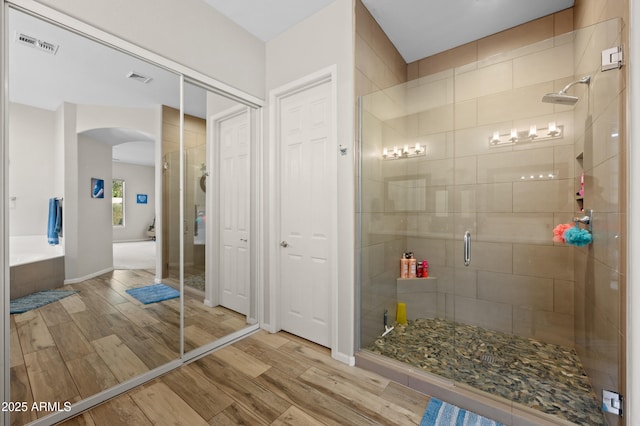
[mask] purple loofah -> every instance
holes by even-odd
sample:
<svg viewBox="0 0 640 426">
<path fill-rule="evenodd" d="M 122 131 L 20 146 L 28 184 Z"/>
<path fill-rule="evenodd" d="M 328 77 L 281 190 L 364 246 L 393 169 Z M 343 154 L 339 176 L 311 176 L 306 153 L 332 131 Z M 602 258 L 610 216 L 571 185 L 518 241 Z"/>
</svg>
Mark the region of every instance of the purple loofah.
<svg viewBox="0 0 640 426">
<path fill-rule="evenodd" d="M 569 244 L 581 247 L 590 244 L 592 241 L 592 235 L 586 230 L 575 227 L 573 227 L 566 230 L 563 235 L 566 243 Z"/>
</svg>

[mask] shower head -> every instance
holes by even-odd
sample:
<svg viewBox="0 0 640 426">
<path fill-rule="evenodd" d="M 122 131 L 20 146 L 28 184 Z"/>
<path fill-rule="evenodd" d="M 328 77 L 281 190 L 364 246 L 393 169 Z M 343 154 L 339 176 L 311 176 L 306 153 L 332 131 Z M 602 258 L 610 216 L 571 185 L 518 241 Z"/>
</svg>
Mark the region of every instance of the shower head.
<svg viewBox="0 0 640 426">
<path fill-rule="evenodd" d="M 578 97 L 566 94 L 566 91 L 573 86 L 577 84 L 590 84 L 591 76 L 586 76 L 581 79 L 573 82 L 564 87 L 560 92 L 556 93 L 549 93 L 543 96 L 542 102 L 558 104 L 565 105 L 574 105 L 578 102 Z"/>
<path fill-rule="evenodd" d="M 565 105 L 574 105 L 578 102 L 578 97 L 561 93 L 549 93 L 544 95 L 541 102 L 549 103 Z"/>
</svg>

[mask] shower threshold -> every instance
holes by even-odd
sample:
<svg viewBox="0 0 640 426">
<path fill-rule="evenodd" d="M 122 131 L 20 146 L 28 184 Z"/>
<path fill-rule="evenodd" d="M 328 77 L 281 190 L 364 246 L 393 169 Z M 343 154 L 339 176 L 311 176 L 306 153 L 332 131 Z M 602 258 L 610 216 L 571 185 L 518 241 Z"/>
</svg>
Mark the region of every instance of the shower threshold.
<svg viewBox="0 0 640 426">
<path fill-rule="evenodd" d="M 505 399 L 576 424 L 605 425 L 602 412 L 575 350 L 570 348 L 477 327 L 439 319 L 418 319 L 409 321 L 407 325 L 399 325 L 387 335 L 379 338 L 365 350 L 408 364 L 421 370 Z"/>
</svg>

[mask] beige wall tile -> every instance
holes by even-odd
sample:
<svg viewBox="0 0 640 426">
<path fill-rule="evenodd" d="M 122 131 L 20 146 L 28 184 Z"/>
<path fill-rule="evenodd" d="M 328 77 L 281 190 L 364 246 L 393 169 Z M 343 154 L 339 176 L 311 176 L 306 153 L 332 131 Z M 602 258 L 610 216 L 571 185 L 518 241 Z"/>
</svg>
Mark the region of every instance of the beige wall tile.
<svg viewBox="0 0 640 426">
<path fill-rule="evenodd" d="M 547 16 L 496 34 L 491 36 L 486 37 L 478 41 L 478 59 L 485 58 L 501 52 L 507 51 L 553 37 L 554 27 L 553 14 Z"/>
<path fill-rule="evenodd" d="M 498 183 L 496 184 L 458 185 L 453 188 L 453 212 L 512 212 L 512 183 Z"/>
<path fill-rule="evenodd" d="M 554 14 L 554 35 L 557 36 L 561 34 L 573 31 L 574 27 L 574 21 L 573 17 L 575 9 L 571 8 Z"/>
<path fill-rule="evenodd" d="M 495 243 L 478 241 L 474 240 L 474 234 L 472 234 L 471 253 L 471 262 L 468 268 L 474 270 L 508 273 L 512 273 L 513 269 L 513 258 L 512 245 L 505 243 Z M 453 261 L 456 267 L 463 268 L 463 244 L 462 240 L 463 234 L 461 233 L 453 243 L 454 249 L 452 253 Z"/>
<path fill-rule="evenodd" d="M 502 92 L 482 97 L 478 99 L 478 124 L 483 125 L 507 122 L 504 127 L 498 127 L 503 134 L 508 132 L 511 127 L 516 127 L 520 130 L 528 130 L 531 124 L 536 124 L 539 128 L 546 127 L 547 121 L 557 121 L 557 118 L 553 117 L 548 118 L 539 116 L 545 116 L 552 112 L 552 107 L 545 103 L 540 102 L 543 94 L 553 91 L 553 82 L 546 82 Z M 519 120 L 524 123 L 508 123 L 508 121 Z"/>
<path fill-rule="evenodd" d="M 420 143 L 421 147 L 425 149 L 425 156 L 411 161 L 420 163 L 435 160 L 443 159 L 452 157 L 448 153 L 453 137 L 452 132 L 445 132 L 439 133 L 419 135 L 409 139 L 409 143 L 414 146 L 416 142 Z"/>
<path fill-rule="evenodd" d="M 458 296 L 477 299 L 478 298 L 478 276 L 479 272 L 465 268 L 455 268 L 453 271 L 453 293 Z"/>
<path fill-rule="evenodd" d="M 495 273 L 482 271 L 478 271 L 477 298 L 483 300 L 508 304 L 523 308 L 527 308 L 535 310 L 541 310 L 552 311 L 554 299 L 553 284 L 553 279 Z"/>
<path fill-rule="evenodd" d="M 573 179 L 551 179 L 544 177 L 538 180 L 530 179 L 530 176 L 526 176 L 526 179 L 513 183 L 513 190 L 514 194 L 513 203 L 513 212 L 571 212 L 575 210 L 575 183 Z M 544 176 L 545 171 L 540 173 Z"/>
<path fill-rule="evenodd" d="M 445 239 L 419 238 L 409 236 L 407 239 L 407 251 L 413 251 L 415 257 L 421 260 L 426 259 L 429 263 L 432 268 L 436 265 L 445 265 L 446 261 L 445 256 L 446 249 L 445 248 Z"/>
<path fill-rule="evenodd" d="M 502 129 L 509 129 L 513 126 L 510 121 L 505 123 L 498 123 L 490 125 L 479 126 L 473 128 L 456 130 L 454 140 L 454 151 L 456 157 L 463 157 L 473 155 L 491 154 L 509 152 L 513 150 L 513 146 L 499 147 L 490 147 L 489 143 L 494 131 Z"/>
<path fill-rule="evenodd" d="M 454 118 L 455 120 L 454 129 L 460 129 L 474 127 L 478 125 L 478 102 L 475 98 L 470 100 L 466 101 L 455 104 L 455 114 Z"/>
<path fill-rule="evenodd" d="M 448 132 L 454 129 L 454 117 L 453 113 L 454 111 L 453 104 L 443 106 L 424 111 L 419 114 L 419 135 Z"/>
<path fill-rule="evenodd" d="M 541 174 L 546 176 L 554 171 L 554 155 L 553 148 L 541 148 L 522 151 L 495 153 L 478 157 L 478 182 L 483 183 L 506 182 L 521 182 L 524 175 L 527 180 L 532 175 L 536 178 Z M 516 195 L 516 189 L 514 186 L 514 195 Z"/>
<path fill-rule="evenodd" d="M 558 146 L 554 147 L 554 165 L 553 172 L 554 178 L 561 179 L 568 179 L 575 177 L 576 169 L 576 165 L 579 165 L 574 154 L 574 145 L 565 145 L 563 146 Z"/>
<path fill-rule="evenodd" d="M 540 244 L 552 244 L 553 230 L 554 226 L 553 219 L 553 214 L 549 213 L 477 213 L 477 238 L 483 241 Z"/>
<path fill-rule="evenodd" d="M 594 212 L 593 221 L 594 226 L 593 231 L 592 255 L 597 260 L 601 262 L 605 265 L 615 270 L 625 270 L 620 267 L 622 236 L 622 215 L 615 213 L 604 213 Z"/>
<path fill-rule="evenodd" d="M 419 157 L 407 160 L 408 166 L 408 175 L 413 176 L 420 179 L 424 179 L 424 186 L 435 186 L 452 185 L 454 182 L 454 159 L 440 159 L 432 160 L 431 155 L 423 157 Z M 426 147 L 429 153 L 431 152 L 429 144 Z M 421 147 L 426 145 L 421 143 Z"/>
<path fill-rule="evenodd" d="M 418 231 L 416 235 L 436 239 L 443 239 L 452 238 L 454 234 L 454 218 L 452 214 L 448 213 L 449 214 L 422 214 L 418 216 Z"/>
<path fill-rule="evenodd" d="M 575 2 L 574 8 L 574 25 L 576 29 L 581 28 L 595 24 L 602 13 L 607 4 L 606 1 L 596 0 L 579 0 Z"/>
<path fill-rule="evenodd" d="M 456 322 L 478 326 L 507 333 L 513 332 L 513 318 L 511 305 L 468 298 L 460 296 L 455 296 L 454 316 Z"/>
<path fill-rule="evenodd" d="M 533 338 L 545 342 L 569 347 L 573 347 L 575 342 L 574 327 L 574 319 L 572 315 L 562 314 L 551 312 L 518 308 L 514 308 L 514 333 L 519 336 Z"/>
<path fill-rule="evenodd" d="M 514 87 L 521 87 L 539 84 L 574 75 L 574 48 L 573 44 L 562 44 L 562 45 L 520 58 L 514 59 L 513 68 Z"/>
<path fill-rule="evenodd" d="M 453 103 L 453 77 L 450 75 L 444 78 L 431 81 L 424 81 L 418 80 L 418 84 L 412 85 L 407 85 L 406 92 L 406 110 L 408 114 L 439 108 Z"/>
<path fill-rule="evenodd" d="M 620 152 L 621 119 L 619 102 L 610 102 L 608 106 L 593 124 L 593 141 L 591 153 L 593 166 L 599 164 L 606 160 L 619 154 Z"/>
<path fill-rule="evenodd" d="M 615 324 L 615 329 L 620 330 L 618 321 L 619 319 L 620 277 L 618 272 L 595 260 L 590 258 L 587 262 L 588 273 L 585 286 L 585 303 L 592 306 L 604 316 L 610 324 Z"/>
<path fill-rule="evenodd" d="M 619 160 L 617 156 L 609 159 L 598 165 L 591 171 L 585 171 L 585 207 L 590 208 L 598 212 L 618 212 L 620 200 L 619 195 L 619 183 L 620 179 Z"/>
<path fill-rule="evenodd" d="M 554 279 L 554 288 L 553 295 L 554 299 L 553 310 L 554 312 L 563 314 L 574 315 L 574 281 L 569 281 Z"/>
<path fill-rule="evenodd" d="M 422 59 L 418 61 L 419 73 L 420 77 L 432 74 L 455 67 L 477 61 L 477 42 L 472 42 L 435 55 Z"/>
<path fill-rule="evenodd" d="M 574 280 L 573 257 L 573 247 L 565 246 L 552 246 L 520 244 L 513 244 L 513 274 L 537 277 L 553 278 L 570 281 Z"/>
<path fill-rule="evenodd" d="M 458 185 L 472 184 L 476 183 L 477 165 L 477 156 L 470 156 L 468 157 L 459 157 L 455 159 L 454 166 L 454 183 Z"/>
<path fill-rule="evenodd" d="M 513 73 L 513 67 L 511 62 L 505 62 L 489 66 L 473 71 L 457 75 L 455 82 L 455 103 L 479 97 L 512 89 Z"/>
</svg>

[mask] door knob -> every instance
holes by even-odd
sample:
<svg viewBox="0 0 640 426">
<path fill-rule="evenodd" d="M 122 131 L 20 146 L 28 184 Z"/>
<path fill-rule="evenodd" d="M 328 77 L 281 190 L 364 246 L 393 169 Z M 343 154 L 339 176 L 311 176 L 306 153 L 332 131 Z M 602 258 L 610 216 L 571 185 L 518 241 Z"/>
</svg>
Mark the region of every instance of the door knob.
<svg viewBox="0 0 640 426">
<path fill-rule="evenodd" d="M 289 244 L 284 240 L 280 242 L 280 246 L 282 247 L 286 247 L 284 248 L 288 247 Z"/>
</svg>

